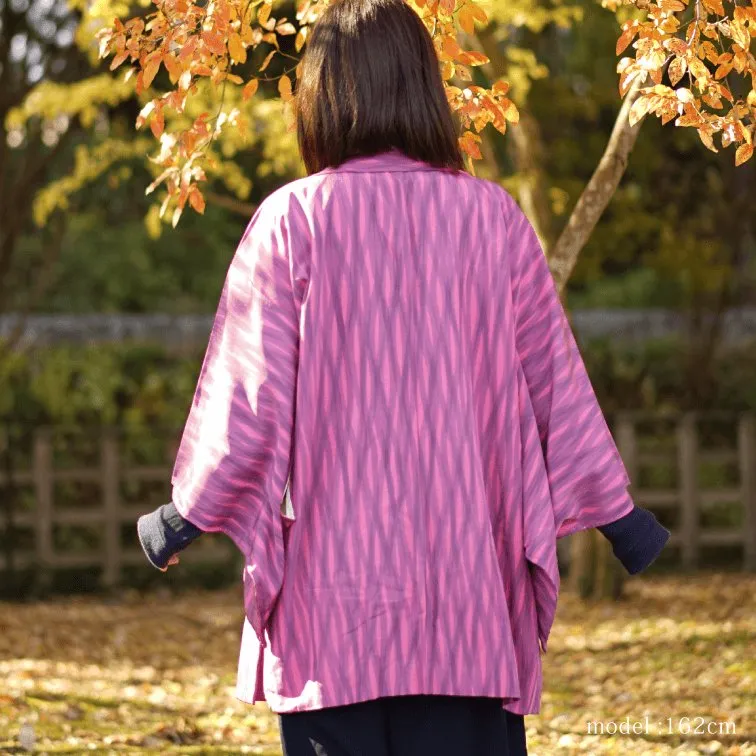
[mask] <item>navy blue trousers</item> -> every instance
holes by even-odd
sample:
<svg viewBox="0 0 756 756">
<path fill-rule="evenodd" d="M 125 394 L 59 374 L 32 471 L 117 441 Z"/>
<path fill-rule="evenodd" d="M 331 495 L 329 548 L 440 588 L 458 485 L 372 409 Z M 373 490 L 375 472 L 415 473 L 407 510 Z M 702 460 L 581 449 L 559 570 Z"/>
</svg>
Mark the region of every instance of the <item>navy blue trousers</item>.
<svg viewBox="0 0 756 756">
<path fill-rule="evenodd" d="M 284 756 L 523 756 L 527 754 L 524 718 L 501 709 L 501 700 L 493 698 L 424 695 L 381 698 L 359 703 L 316 710 L 278 715 Z"/>
</svg>

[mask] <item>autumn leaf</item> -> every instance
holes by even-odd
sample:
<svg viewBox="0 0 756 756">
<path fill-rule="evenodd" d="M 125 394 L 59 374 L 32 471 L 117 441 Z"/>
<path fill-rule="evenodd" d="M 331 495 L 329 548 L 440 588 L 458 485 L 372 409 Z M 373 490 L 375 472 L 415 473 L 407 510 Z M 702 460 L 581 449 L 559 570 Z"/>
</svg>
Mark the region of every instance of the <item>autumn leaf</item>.
<svg viewBox="0 0 756 756">
<path fill-rule="evenodd" d="M 243 45 L 240 35 L 237 32 L 230 35 L 228 42 L 228 48 L 232 61 L 242 64 L 246 61 L 247 55 L 246 50 Z"/>
<path fill-rule="evenodd" d="M 616 54 L 619 55 L 624 51 L 639 31 L 639 27 L 636 25 L 632 25 L 625 29 L 618 39 L 616 45 Z"/>
<path fill-rule="evenodd" d="M 253 78 L 245 85 L 242 91 L 242 97 L 244 101 L 248 101 L 258 90 L 259 82 L 257 78 Z"/>
<path fill-rule="evenodd" d="M 278 91 L 282 98 L 285 102 L 291 99 L 292 95 L 292 84 L 290 79 L 288 75 L 284 74 L 279 78 L 278 85 Z"/>
<path fill-rule="evenodd" d="M 687 61 L 683 58 L 676 58 L 669 64 L 668 73 L 671 83 L 674 87 L 681 80 L 687 69 Z"/>
<path fill-rule="evenodd" d="M 754 146 L 751 144 L 743 144 L 736 150 L 735 161 L 735 165 L 738 166 L 744 163 L 749 160 L 752 156 L 754 152 Z"/>
<path fill-rule="evenodd" d="M 194 185 L 189 192 L 189 204 L 197 213 L 203 214 L 205 209 L 205 200 L 200 190 Z"/>
<path fill-rule="evenodd" d="M 629 120 L 630 125 L 633 126 L 639 122 L 648 112 L 650 101 L 649 97 L 645 95 L 640 95 L 636 101 L 635 101 L 630 109 Z"/>
<path fill-rule="evenodd" d="M 259 68 L 259 72 L 263 72 L 268 66 L 273 57 L 277 51 L 272 49 L 267 55 L 262 63 Z"/>
<path fill-rule="evenodd" d="M 471 35 L 475 33 L 475 17 L 473 13 L 471 5 L 465 5 L 460 10 L 458 14 L 458 21 L 461 27 L 467 34 Z"/>
<path fill-rule="evenodd" d="M 150 87 L 159 69 L 161 61 L 160 58 L 154 57 L 144 66 L 143 73 L 142 86 L 146 88 Z"/>
<path fill-rule="evenodd" d="M 266 0 L 260 7 L 258 11 L 258 22 L 261 26 L 265 26 L 270 16 L 272 8 L 272 4 L 271 0 Z"/>
<path fill-rule="evenodd" d="M 304 27 L 300 28 L 295 39 L 295 49 L 298 53 L 303 48 L 306 41 L 308 29 L 310 27 Z"/>
</svg>

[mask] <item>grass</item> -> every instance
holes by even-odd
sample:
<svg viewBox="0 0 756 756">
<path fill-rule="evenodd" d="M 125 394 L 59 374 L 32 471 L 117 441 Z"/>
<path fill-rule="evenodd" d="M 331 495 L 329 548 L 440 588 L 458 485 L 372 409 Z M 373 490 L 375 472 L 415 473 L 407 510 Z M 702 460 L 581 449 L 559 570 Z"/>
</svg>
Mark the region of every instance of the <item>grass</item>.
<svg viewBox="0 0 756 756">
<path fill-rule="evenodd" d="M 240 589 L 194 592 L 175 596 L 165 591 L 124 593 L 118 600 L 89 597 L 67 597 L 39 603 L 0 603 L 0 753 L 25 753 L 18 738 L 23 725 L 26 738 L 33 735 L 35 752 L 53 754 L 280 754 L 276 717 L 262 703 L 252 707 L 233 698 L 242 619 Z M 642 576 L 627 580 L 625 599 L 614 603 L 586 603 L 564 592 L 544 663 L 544 690 L 541 713 L 526 717 L 530 754 L 756 754 L 756 575 L 715 574 L 669 577 Z M 606 730 L 623 722 L 635 732 L 609 734 Z M 589 732 L 590 724 L 605 728 L 602 735 Z"/>
</svg>

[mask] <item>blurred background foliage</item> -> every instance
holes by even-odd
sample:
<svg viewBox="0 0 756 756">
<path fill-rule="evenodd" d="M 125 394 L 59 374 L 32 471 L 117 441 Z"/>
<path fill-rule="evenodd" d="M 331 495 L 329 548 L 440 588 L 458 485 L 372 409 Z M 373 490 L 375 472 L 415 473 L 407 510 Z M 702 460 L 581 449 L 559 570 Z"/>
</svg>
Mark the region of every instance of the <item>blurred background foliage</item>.
<svg viewBox="0 0 756 756">
<path fill-rule="evenodd" d="M 226 269 L 257 203 L 276 187 L 303 174 L 293 134 L 285 130 L 275 84 L 282 62 L 275 58 L 257 96 L 242 106 L 251 126 L 246 138 L 227 128 L 213 148 L 217 163 L 205 189 L 207 207 L 203 216 L 186 212 L 175 231 L 157 216 L 162 196 L 144 194 L 156 171 L 147 158 L 157 143 L 133 126 L 142 103 L 119 71 L 112 75 L 91 50 L 93 28 L 116 15 L 134 15 L 149 4 L 52 0 L 0 0 L 0 313 L 212 313 L 217 305 Z M 704 150 L 694 129 L 676 129 L 649 118 L 643 125 L 623 180 L 581 254 L 565 295 L 568 308 L 667 308 L 685 314 L 689 327 L 685 336 L 631 345 L 608 339 L 580 345 L 600 401 L 607 415 L 620 410 L 756 410 L 756 344 L 724 348 L 721 315 L 728 309 L 756 304 L 755 160 L 735 169 L 731 155 Z M 485 33 L 499 54 L 517 106 L 537 122 L 540 142 L 532 155 L 542 176 L 549 217 L 546 238 L 558 235 L 601 157 L 619 109 L 615 47 L 620 22 L 632 11 L 622 7 L 616 14 L 594 0 L 493 0 L 487 8 L 493 20 Z M 88 431 L 104 424 L 119 426 L 125 435 L 127 452 L 144 464 L 166 464 L 187 414 L 204 350 L 178 355 L 151 345 L 61 345 L 28 351 L 0 345 L 0 421 L 18 428 L 14 465 L 28 446 L 29 430 L 48 423 Z M 489 128 L 478 176 L 500 182 L 517 197 L 524 180 L 511 126 L 506 137 Z M 210 111 L 218 105 L 209 89 L 204 104 Z M 485 84 L 486 71 L 476 68 L 472 74 Z M 133 501 L 148 501 L 145 492 L 134 491 Z M 155 503 L 169 491 L 167 480 Z M 294 16 L 293 5 L 280 14 Z"/>
</svg>

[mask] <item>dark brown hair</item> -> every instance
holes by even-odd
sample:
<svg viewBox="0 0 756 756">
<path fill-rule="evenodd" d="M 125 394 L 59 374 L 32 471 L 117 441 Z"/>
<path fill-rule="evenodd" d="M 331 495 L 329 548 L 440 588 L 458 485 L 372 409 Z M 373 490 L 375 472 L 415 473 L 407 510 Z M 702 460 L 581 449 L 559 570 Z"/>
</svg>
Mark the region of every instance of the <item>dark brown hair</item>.
<svg viewBox="0 0 756 756">
<path fill-rule="evenodd" d="M 312 28 L 308 39 L 295 94 L 295 108 L 299 149 L 309 174 L 340 164 L 350 157 L 365 156 L 396 148 L 410 157 L 436 166 L 462 170 L 463 162 L 457 139 L 458 128 L 445 94 L 437 56 L 431 36 L 417 13 L 402 0 L 333 0 Z"/>
</svg>

